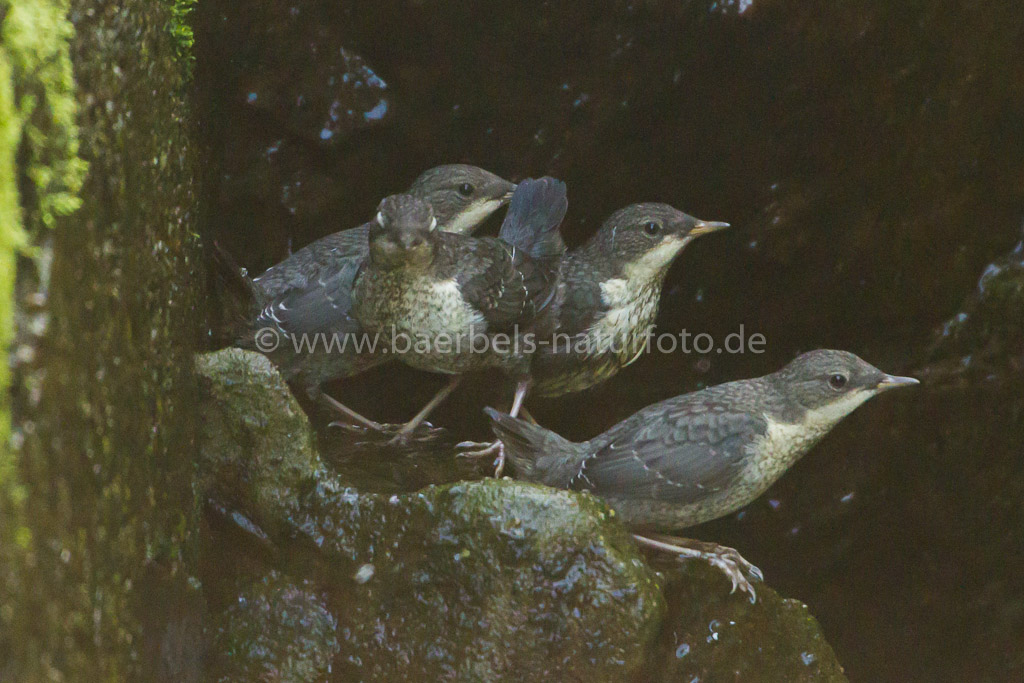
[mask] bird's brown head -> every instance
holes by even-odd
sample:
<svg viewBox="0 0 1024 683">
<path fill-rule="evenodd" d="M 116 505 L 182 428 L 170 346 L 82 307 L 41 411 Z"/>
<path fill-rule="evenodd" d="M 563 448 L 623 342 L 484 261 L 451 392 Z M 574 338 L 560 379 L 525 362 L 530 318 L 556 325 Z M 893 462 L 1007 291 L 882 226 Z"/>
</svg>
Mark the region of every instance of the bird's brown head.
<svg viewBox="0 0 1024 683">
<path fill-rule="evenodd" d="M 888 389 L 919 384 L 917 379 L 889 375 L 851 353 L 844 351 L 820 349 L 802 354 L 782 369 L 769 377 L 776 388 L 790 400 L 795 402 L 809 414 L 817 419 L 837 422 L 870 398 Z"/>
<path fill-rule="evenodd" d="M 376 266 L 385 269 L 428 264 L 432 257 L 432 246 L 429 240 L 430 233 L 437 228 L 437 221 L 430 205 L 421 199 L 410 195 L 391 195 L 380 202 L 375 219 L 371 222 L 369 234 L 370 260 Z"/>
<path fill-rule="evenodd" d="M 617 276 L 630 280 L 655 280 L 663 277 L 668 268 L 685 246 L 698 236 L 729 227 L 729 223 L 704 221 L 696 218 L 663 203 L 638 203 L 621 209 L 607 219 L 592 239 L 587 248 L 596 249 Z"/>
<path fill-rule="evenodd" d="M 429 203 L 433 209 L 440 229 L 450 232 L 470 233 L 499 208 L 508 203 L 516 185 L 484 169 L 472 165 L 452 164 L 434 167 L 421 174 L 410 187 L 409 193 Z"/>
</svg>

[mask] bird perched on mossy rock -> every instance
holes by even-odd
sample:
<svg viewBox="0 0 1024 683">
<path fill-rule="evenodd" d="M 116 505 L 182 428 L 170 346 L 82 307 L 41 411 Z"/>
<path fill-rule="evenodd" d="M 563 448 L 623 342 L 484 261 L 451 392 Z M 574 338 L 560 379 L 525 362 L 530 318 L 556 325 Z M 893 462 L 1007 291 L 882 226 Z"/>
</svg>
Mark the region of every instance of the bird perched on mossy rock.
<svg viewBox="0 0 1024 683">
<path fill-rule="evenodd" d="M 551 397 L 586 389 L 610 378 L 639 357 L 645 349 L 658 312 L 662 287 L 669 268 L 686 246 L 699 236 L 729 227 L 729 223 L 699 220 L 664 203 L 642 203 L 629 206 L 614 213 L 586 244 L 566 255 L 562 266 L 558 338 L 541 347 L 534 358 L 532 395 Z"/>
<path fill-rule="evenodd" d="M 329 381 L 354 375 L 387 361 L 389 357 L 381 344 L 372 344 L 352 314 L 352 289 L 355 277 L 369 253 L 368 236 L 372 222 L 332 234 L 306 246 L 252 280 L 244 280 L 251 301 L 250 312 L 236 336 L 237 345 L 263 352 L 273 360 L 286 378 L 303 386 L 312 397 L 322 398 L 349 418 L 365 426 L 379 430 L 383 426 L 362 416 L 321 392 L 321 385 Z M 481 168 L 468 165 L 444 165 L 427 170 L 414 181 L 408 192 L 431 207 L 438 229 L 455 233 L 471 233 L 491 214 L 509 201 L 515 188 L 514 184 Z"/>
<path fill-rule="evenodd" d="M 703 558 L 725 571 L 734 586 L 756 595 L 745 573 L 760 578 L 760 572 L 734 550 L 714 544 L 662 535 L 722 517 L 752 502 L 845 417 L 865 401 L 887 389 L 917 384 L 917 379 L 888 375 L 846 351 L 818 350 L 801 355 L 779 371 L 759 378 L 731 382 L 671 398 L 643 409 L 587 442 L 573 443 L 544 428 L 487 408 L 495 434 L 502 440 L 516 477 L 555 487 L 589 491 L 605 499 L 637 534 L 640 543 L 686 556 Z"/>
<path fill-rule="evenodd" d="M 531 351 L 527 338 L 546 338 L 554 331 L 558 274 L 565 247 L 558 230 L 567 208 L 565 183 L 548 177 L 519 183 L 497 238 L 479 238 L 436 231 L 430 206 L 409 194 L 386 197 L 370 230 L 370 255 L 356 279 L 353 291 L 355 316 L 366 329 L 406 341 L 405 348 L 394 351 L 409 366 L 455 376 L 449 387 L 453 388 L 463 373 L 486 368 L 501 368 L 518 382 L 511 414 L 518 412 L 528 386 Z M 434 407 L 431 403 L 399 433 L 406 434 Z"/>
</svg>

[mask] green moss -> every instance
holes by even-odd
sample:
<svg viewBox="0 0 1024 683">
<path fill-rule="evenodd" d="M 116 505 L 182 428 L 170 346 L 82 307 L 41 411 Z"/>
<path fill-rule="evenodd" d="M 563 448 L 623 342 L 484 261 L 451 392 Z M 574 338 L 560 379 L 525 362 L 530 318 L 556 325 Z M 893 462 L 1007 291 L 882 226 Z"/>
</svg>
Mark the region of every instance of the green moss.
<svg viewBox="0 0 1024 683">
<path fill-rule="evenodd" d="M 29 179 L 31 196 L 23 197 L 24 225 L 31 231 L 40 225 L 52 226 L 57 216 L 68 214 L 80 206 L 81 201 L 77 194 L 85 177 L 86 165 L 78 155 L 79 145 L 72 69 L 68 44 L 75 31 L 67 18 L 68 3 L 54 0 L 5 0 L 0 3 L 0 16 L 4 16 L 2 27 L 2 51 L 9 68 L 7 78 L 13 94 L 13 107 L 5 108 L 2 125 L 15 127 L 19 132 L 15 139 L 5 137 L 5 143 L 12 143 L 23 156 L 18 175 Z"/>
<path fill-rule="evenodd" d="M 60 2 L 0 0 L 0 140 L 0 351 L 5 357 L 14 334 L 14 311 L 13 302 L 17 255 L 24 251 L 29 242 L 26 231 L 35 232 L 42 226 L 51 226 L 58 215 L 66 215 L 80 205 L 77 194 L 84 176 L 85 164 L 79 157 L 73 84 L 68 46 L 73 30 L 66 18 L 67 4 Z M 7 395 L 10 379 L 8 364 L 2 363 L 0 370 L 0 443 L 9 443 L 10 421 Z M 6 480 L 4 464 L 0 464 L 0 481 Z M 25 197 L 20 196 L 19 185 L 27 190 Z"/>
<path fill-rule="evenodd" d="M 30 245 L 41 267 L 24 258 L 18 262 L 18 347 L 22 353 L 11 388 L 15 448 L 0 478 L 0 657 L 5 677 L 21 681 L 195 680 L 196 588 L 189 580 L 196 562 L 194 535 L 198 515 L 191 487 L 192 428 L 190 358 L 199 335 L 196 296 L 202 290 L 195 230 L 195 170 L 186 122 L 185 73 L 167 26 L 172 14 L 163 0 L 98 3 L 93 0 L 0 0 L 0 213 L 0 319 L 9 341 L 15 250 Z"/>
<path fill-rule="evenodd" d="M 175 43 L 178 57 L 191 65 L 194 60 L 194 55 L 192 49 L 194 42 L 194 32 L 188 20 L 190 13 L 194 10 L 197 0 L 170 0 L 170 19 L 168 29 Z"/>
<path fill-rule="evenodd" d="M 324 470 L 315 446 L 315 436 L 306 416 L 278 372 L 265 356 L 252 351 L 230 348 L 213 353 L 198 355 L 195 360 L 195 370 L 209 399 L 203 410 L 198 486 L 224 503 L 257 509 L 265 523 L 277 527 L 283 526 L 298 507 L 300 491 Z"/>
<path fill-rule="evenodd" d="M 18 199 L 15 158 L 20 132 L 13 94 L 12 69 L 6 51 L 0 48 L 0 350 L 5 356 L 13 336 L 13 294 L 16 254 L 24 247 L 26 240 L 21 221 L 21 211 Z M 7 443 L 9 439 L 10 419 L 6 396 L 10 381 L 10 371 L 7 363 L 1 363 L 0 368 L 0 395 L 5 396 L 0 412 L 0 443 Z M 12 460 L 4 457 L 0 462 L 0 484 L 11 476 L 5 472 Z"/>
</svg>

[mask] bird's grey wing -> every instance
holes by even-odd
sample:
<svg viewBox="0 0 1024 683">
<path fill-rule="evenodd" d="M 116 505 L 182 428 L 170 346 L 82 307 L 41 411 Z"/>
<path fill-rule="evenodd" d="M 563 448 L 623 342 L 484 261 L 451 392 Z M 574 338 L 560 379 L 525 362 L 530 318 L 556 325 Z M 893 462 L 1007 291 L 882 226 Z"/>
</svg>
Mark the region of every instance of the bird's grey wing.
<svg viewBox="0 0 1024 683">
<path fill-rule="evenodd" d="M 348 258 L 334 265 L 332 270 L 322 269 L 318 277 L 312 278 L 304 288 L 294 288 L 268 302 L 257 316 L 254 324 L 256 330 L 273 326 L 285 335 L 358 332 L 361 328 L 352 316 L 352 289 L 356 275 L 363 263 L 361 259 Z"/>
<path fill-rule="evenodd" d="M 315 285 L 318 279 L 325 280 L 338 270 L 341 262 L 352 259 L 363 261 L 368 253 L 368 239 L 369 223 L 358 227 L 334 233 L 313 242 L 294 253 L 279 263 L 269 268 L 254 280 L 254 284 L 264 292 L 263 301 L 267 304 L 276 298 L 285 296 L 296 290 L 303 291 Z"/>
<path fill-rule="evenodd" d="M 449 243 L 455 248 L 452 258 L 458 265 L 455 276 L 465 301 L 482 315 L 487 322 L 489 331 L 505 329 L 525 322 L 524 317 L 531 302 L 532 293 L 523 270 L 516 265 L 517 254 L 513 247 L 496 238 L 471 238 L 472 242 L 449 239 Z"/>
<path fill-rule="evenodd" d="M 559 315 L 560 331 L 569 334 L 583 333 L 598 321 L 609 309 L 602 296 L 599 277 L 588 270 L 570 262 L 563 272 L 563 283 L 564 296 Z"/>
<path fill-rule="evenodd" d="M 747 449 L 767 428 L 765 418 L 732 409 L 726 404 L 707 400 L 689 401 L 669 400 L 639 412 L 605 434 L 599 449 L 585 462 L 580 474 L 573 481 L 574 488 L 591 490 L 600 495 L 612 497 L 652 498 L 681 505 L 696 503 L 734 483 L 741 472 Z"/>
</svg>

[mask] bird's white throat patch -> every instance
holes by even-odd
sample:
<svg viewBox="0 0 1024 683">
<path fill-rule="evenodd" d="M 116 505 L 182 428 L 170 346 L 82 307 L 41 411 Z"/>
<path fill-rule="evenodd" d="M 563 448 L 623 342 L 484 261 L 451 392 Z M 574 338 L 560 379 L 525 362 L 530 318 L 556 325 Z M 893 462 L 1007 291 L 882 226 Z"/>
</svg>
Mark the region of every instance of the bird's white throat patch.
<svg viewBox="0 0 1024 683">
<path fill-rule="evenodd" d="M 689 242 L 689 238 L 676 239 L 670 238 L 623 268 L 624 277 L 607 279 L 600 284 L 603 301 L 608 310 L 589 332 L 596 337 L 598 345 L 617 343 L 619 347 L 618 353 L 635 360 L 642 339 L 639 335 L 644 335 L 656 318 L 660 299 L 661 281 L 669 265 L 682 248 Z M 598 348 L 596 353 L 603 353 L 609 349 Z"/>
<path fill-rule="evenodd" d="M 452 221 L 442 227 L 444 231 L 462 234 L 467 232 L 475 227 L 484 220 L 492 213 L 498 209 L 502 201 L 498 199 L 490 199 L 474 202 L 465 210 L 457 214 Z"/>
<path fill-rule="evenodd" d="M 861 389 L 847 394 L 840 399 L 824 406 L 807 412 L 803 423 L 814 429 L 820 429 L 827 431 L 852 412 L 877 392 L 865 389 Z"/>
<path fill-rule="evenodd" d="M 648 283 L 661 277 L 679 253 L 693 238 L 689 237 L 669 237 L 634 261 L 626 264 L 623 268 L 624 277 L 632 284 Z"/>
<path fill-rule="evenodd" d="M 766 458 L 778 458 L 785 461 L 784 469 L 788 467 L 843 419 L 877 392 L 863 389 L 852 392 L 829 404 L 806 412 L 800 422 L 796 423 L 779 422 L 768 418 L 768 428 L 764 443 L 767 448 Z"/>
<path fill-rule="evenodd" d="M 877 392 L 859 389 L 826 406 L 806 412 L 802 421 L 798 423 L 789 423 L 773 420 L 767 415 L 768 426 L 766 434 L 751 446 L 752 459 L 745 469 L 744 477 L 749 483 L 749 501 L 764 491 L 820 440 L 831 428 Z"/>
</svg>

